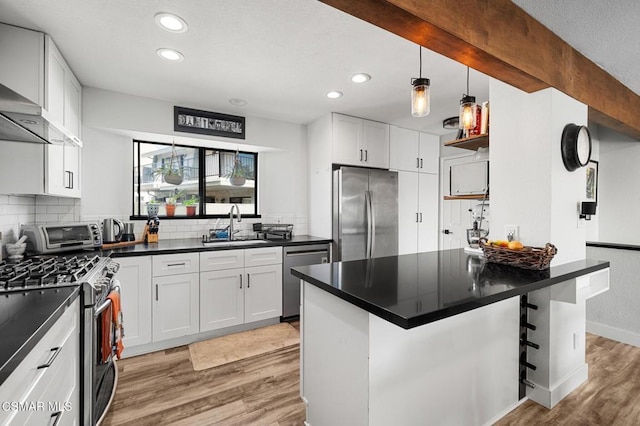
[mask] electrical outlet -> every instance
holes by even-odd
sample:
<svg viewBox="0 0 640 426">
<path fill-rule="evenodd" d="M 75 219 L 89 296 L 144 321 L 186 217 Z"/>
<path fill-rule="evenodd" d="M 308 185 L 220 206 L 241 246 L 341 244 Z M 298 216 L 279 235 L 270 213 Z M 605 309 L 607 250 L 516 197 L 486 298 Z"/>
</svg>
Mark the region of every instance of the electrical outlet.
<svg viewBox="0 0 640 426">
<path fill-rule="evenodd" d="M 515 241 L 519 240 L 519 226 L 517 225 L 505 225 L 505 235 L 507 239 L 511 241 Z M 510 236 L 511 234 L 512 238 L 510 240 Z"/>
</svg>

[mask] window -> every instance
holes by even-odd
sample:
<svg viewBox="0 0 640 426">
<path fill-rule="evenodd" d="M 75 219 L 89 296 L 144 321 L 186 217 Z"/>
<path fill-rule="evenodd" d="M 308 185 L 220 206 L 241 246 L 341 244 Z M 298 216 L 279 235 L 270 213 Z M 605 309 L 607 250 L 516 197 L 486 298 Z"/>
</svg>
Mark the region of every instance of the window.
<svg viewBox="0 0 640 426">
<path fill-rule="evenodd" d="M 158 208 L 159 217 L 174 217 L 178 218 L 197 217 L 218 217 L 227 216 L 233 204 L 237 204 L 243 216 L 257 216 L 257 154 L 255 153 L 196 147 L 139 141 L 134 142 L 133 217 L 146 217 L 149 209 Z"/>
</svg>

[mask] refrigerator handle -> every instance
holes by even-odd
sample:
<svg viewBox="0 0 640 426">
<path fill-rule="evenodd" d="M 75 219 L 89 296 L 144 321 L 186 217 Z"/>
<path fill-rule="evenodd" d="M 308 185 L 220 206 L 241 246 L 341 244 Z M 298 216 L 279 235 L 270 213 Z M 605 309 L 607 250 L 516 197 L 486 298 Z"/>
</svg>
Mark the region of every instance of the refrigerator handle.
<svg viewBox="0 0 640 426">
<path fill-rule="evenodd" d="M 369 191 L 369 206 L 371 218 L 371 223 L 370 227 L 371 231 L 370 258 L 374 258 L 375 246 L 376 225 L 375 218 L 375 212 L 373 208 L 373 203 L 372 198 L 373 196 L 371 191 Z"/>
<path fill-rule="evenodd" d="M 365 258 L 370 258 L 372 253 L 371 247 L 372 245 L 372 215 L 371 204 L 370 195 L 371 197 L 370 191 L 365 191 L 365 199 L 367 222 L 366 253 Z"/>
</svg>

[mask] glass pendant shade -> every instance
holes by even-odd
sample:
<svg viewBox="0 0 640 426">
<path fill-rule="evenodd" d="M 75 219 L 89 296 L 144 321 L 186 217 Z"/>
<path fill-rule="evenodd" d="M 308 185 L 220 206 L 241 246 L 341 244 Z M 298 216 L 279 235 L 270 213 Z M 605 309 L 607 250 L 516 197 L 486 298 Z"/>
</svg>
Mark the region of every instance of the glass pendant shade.
<svg viewBox="0 0 640 426">
<path fill-rule="evenodd" d="M 430 80 L 425 78 L 417 78 L 412 80 L 411 105 L 411 112 L 413 117 L 422 117 L 427 116 L 430 112 Z"/>
<path fill-rule="evenodd" d="M 476 127 L 477 113 L 477 105 L 475 102 L 475 97 L 473 96 L 464 95 L 460 102 L 459 119 L 459 128 L 462 129 L 468 130 L 472 129 Z"/>
</svg>

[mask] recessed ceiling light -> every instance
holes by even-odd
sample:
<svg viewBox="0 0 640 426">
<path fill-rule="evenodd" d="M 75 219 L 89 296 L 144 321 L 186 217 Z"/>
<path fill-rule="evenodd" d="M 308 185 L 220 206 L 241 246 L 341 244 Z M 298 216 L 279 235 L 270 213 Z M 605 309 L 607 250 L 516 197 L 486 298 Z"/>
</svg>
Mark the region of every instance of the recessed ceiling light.
<svg viewBox="0 0 640 426">
<path fill-rule="evenodd" d="M 184 60 L 184 56 L 179 52 L 175 50 L 166 48 L 162 48 L 157 50 L 157 54 L 162 58 L 171 61 L 179 62 Z"/>
<path fill-rule="evenodd" d="M 327 97 L 332 99 L 339 98 L 343 96 L 343 93 L 339 91 L 331 91 L 326 94 Z"/>
<path fill-rule="evenodd" d="M 368 81 L 372 78 L 369 74 L 363 73 L 356 73 L 351 76 L 351 81 L 355 83 L 363 83 Z"/>
<path fill-rule="evenodd" d="M 229 103 L 235 106 L 245 106 L 247 103 L 248 102 L 244 100 L 239 98 L 231 98 L 230 100 L 229 98 Z"/>
<path fill-rule="evenodd" d="M 181 18 L 176 15 L 168 13 L 159 13 L 155 15 L 155 22 L 162 28 L 168 31 L 172 32 L 181 33 L 187 31 L 188 27 L 187 23 Z"/>
</svg>

